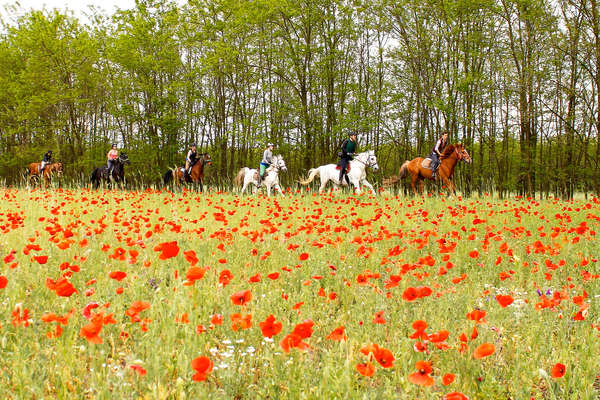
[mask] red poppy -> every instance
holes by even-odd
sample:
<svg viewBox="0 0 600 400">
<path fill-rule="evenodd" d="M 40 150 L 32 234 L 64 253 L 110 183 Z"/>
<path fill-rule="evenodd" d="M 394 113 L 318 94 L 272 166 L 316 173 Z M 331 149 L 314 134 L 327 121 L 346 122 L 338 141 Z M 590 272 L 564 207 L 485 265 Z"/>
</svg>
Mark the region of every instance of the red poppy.
<svg viewBox="0 0 600 400">
<path fill-rule="evenodd" d="M 418 339 L 427 340 L 428 336 L 425 332 L 425 331 L 427 327 L 428 326 L 426 322 L 421 320 L 416 320 L 418 321 L 413 322 L 412 326 L 415 331 L 412 335 L 409 336 L 409 338 L 414 339 Z"/>
<path fill-rule="evenodd" d="M 345 333 L 345 328 L 344 326 L 340 326 L 332 331 L 326 338 L 326 339 L 334 341 L 346 341 L 348 338 Z"/>
<path fill-rule="evenodd" d="M 222 270 L 219 276 L 219 283 L 222 284 L 223 287 L 227 286 L 233 278 L 233 276 L 229 270 Z"/>
<path fill-rule="evenodd" d="M 129 368 L 133 370 L 139 374 L 141 376 L 145 376 L 147 372 L 143 367 L 133 364 L 135 365 L 130 365 L 130 367 Z"/>
<path fill-rule="evenodd" d="M 485 317 L 486 313 L 484 310 L 481 310 L 477 309 L 467 314 L 467 319 L 473 321 L 477 323 L 486 323 Z"/>
<path fill-rule="evenodd" d="M 250 290 L 245 290 L 243 291 L 237 292 L 231 295 L 230 298 L 233 304 L 243 306 L 247 304 L 252 298 L 252 294 Z"/>
<path fill-rule="evenodd" d="M 176 240 L 169 242 L 165 242 L 161 243 L 154 247 L 154 251 L 161 252 L 158 259 L 165 260 L 176 257 L 180 250 Z"/>
<path fill-rule="evenodd" d="M 214 314 L 211 318 L 211 324 L 216 326 L 221 325 L 222 325 L 224 318 L 222 315 L 218 314 Z"/>
<path fill-rule="evenodd" d="M 370 362 L 365 362 L 367 363 L 357 364 L 355 368 L 356 368 L 357 372 L 364 376 L 369 377 L 373 376 L 375 369 L 374 365 Z"/>
<path fill-rule="evenodd" d="M 192 379 L 197 382 L 206 380 L 207 376 L 213 369 L 213 362 L 207 357 L 201 356 L 203 357 L 198 357 L 192 360 L 191 364 L 192 368 L 196 371 Z"/>
<path fill-rule="evenodd" d="M 195 267 L 197 266 L 193 266 L 188 269 L 188 270 L 186 274 L 186 279 L 188 279 L 184 283 L 185 286 L 190 286 L 194 284 L 196 280 L 199 280 L 203 278 L 205 274 L 206 270 L 205 268 Z"/>
<path fill-rule="evenodd" d="M 385 318 L 383 316 L 385 311 L 383 310 L 382 310 L 375 313 L 373 321 L 374 324 L 385 324 L 386 322 Z"/>
<path fill-rule="evenodd" d="M 454 382 L 455 379 L 455 375 L 451 373 L 446 373 L 442 378 L 442 384 L 446 386 L 449 385 Z"/>
<path fill-rule="evenodd" d="M 390 350 L 376 346 L 375 351 L 373 355 L 378 363 L 384 368 L 390 368 L 394 366 L 393 364 L 395 360 L 395 358 Z"/>
<path fill-rule="evenodd" d="M 416 288 L 410 287 L 403 292 L 402 297 L 405 300 L 410 302 L 415 300 L 419 298 L 419 293 Z"/>
<path fill-rule="evenodd" d="M 123 280 L 127 275 L 125 272 L 121 271 L 113 271 L 109 273 L 109 277 L 112 279 L 119 281 Z"/>
<path fill-rule="evenodd" d="M 472 250 L 474 251 L 469 252 L 469 257 L 474 259 L 479 257 L 479 252 L 476 250 Z"/>
<path fill-rule="evenodd" d="M 236 331 L 248 329 L 252 327 L 252 321 L 251 323 L 252 316 L 251 314 L 243 315 L 239 313 L 235 313 L 230 316 L 230 317 L 232 321 L 232 330 Z"/>
<path fill-rule="evenodd" d="M 304 261 L 308 259 L 309 258 L 309 254 L 305 252 L 304 252 L 299 255 L 299 259 L 300 261 Z"/>
<path fill-rule="evenodd" d="M 7 286 L 8 280 L 5 276 L 0 276 L 0 289 L 4 289 Z"/>
<path fill-rule="evenodd" d="M 513 297 L 509 295 L 497 295 L 496 298 L 497 302 L 499 303 L 502 308 L 504 308 L 513 303 L 514 301 Z"/>
<path fill-rule="evenodd" d="M 431 363 L 426 361 L 417 361 L 416 366 L 417 372 L 410 374 L 408 378 L 409 382 L 417 385 L 424 386 L 432 386 L 434 383 L 434 379 L 428 375 L 432 373 Z"/>
<path fill-rule="evenodd" d="M 565 375 L 566 371 L 566 367 L 564 364 L 560 363 L 556 363 L 553 367 L 551 373 L 552 377 L 556 379 L 561 378 Z"/>
<path fill-rule="evenodd" d="M 306 350 L 309 348 L 308 344 L 302 341 L 302 337 L 299 335 L 294 333 L 290 333 L 283 338 L 280 342 L 280 346 L 285 353 L 289 353 L 291 348 L 296 348 L 299 350 Z"/>
<path fill-rule="evenodd" d="M 313 333 L 313 329 L 314 323 L 311 319 L 307 319 L 301 323 L 297 324 L 292 332 L 293 334 L 297 334 L 301 338 L 303 339 L 311 337 Z"/>
<path fill-rule="evenodd" d="M 469 398 L 467 396 L 460 392 L 451 392 L 453 393 L 449 393 L 443 396 L 442 400 L 469 400 Z"/>
<path fill-rule="evenodd" d="M 188 251 L 184 251 L 184 256 L 187 262 L 188 261 L 189 262 L 191 266 L 195 266 L 198 263 L 199 259 L 198 259 L 194 250 L 186 250 Z"/>
<path fill-rule="evenodd" d="M 80 336 L 84 337 L 87 340 L 91 343 L 100 344 L 104 341 L 99 336 L 103 326 L 103 313 L 98 313 L 91 318 L 91 322 L 83 326 L 80 331 Z"/>
<path fill-rule="evenodd" d="M 263 321 L 259 323 L 260 328 L 262 333 L 264 337 L 272 338 L 272 337 L 277 335 L 281 332 L 282 328 L 282 323 L 276 322 L 275 317 L 271 314 Z"/>
<path fill-rule="evenodd" d="M 48 259 L 48 256 L 34 256 L 33 259 L 40 264 L 46 264 Z"/>
<path fill-rule="evenodd" d="M 476 348 L 472 356 L 476 359 L 481 359 L 487 357 L 491 355 L 495 352 L 495 346 L 491 343 L 483 343 L 483 344 Z"/>
</svg>

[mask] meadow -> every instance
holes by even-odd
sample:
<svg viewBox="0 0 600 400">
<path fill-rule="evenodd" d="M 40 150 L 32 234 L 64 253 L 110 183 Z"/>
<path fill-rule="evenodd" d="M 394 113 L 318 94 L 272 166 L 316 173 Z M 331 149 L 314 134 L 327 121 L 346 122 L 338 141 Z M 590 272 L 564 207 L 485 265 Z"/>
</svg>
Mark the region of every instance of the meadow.
<svg viewBox="0 0 600 400">
<path fill-rule="evenodd" d="M 118 191 L 1 189 L 0 194 L 0 300 L 1 398 L 179 399 L 192 398 L 347 399 L 592 399 L 598 397 L 600 335 L 598 274 L 600 199 L 556 200 L 427 197 L 326 195 L 302 192 L 283 197 L 243 196 L 216 192 Z"/>
</svg>

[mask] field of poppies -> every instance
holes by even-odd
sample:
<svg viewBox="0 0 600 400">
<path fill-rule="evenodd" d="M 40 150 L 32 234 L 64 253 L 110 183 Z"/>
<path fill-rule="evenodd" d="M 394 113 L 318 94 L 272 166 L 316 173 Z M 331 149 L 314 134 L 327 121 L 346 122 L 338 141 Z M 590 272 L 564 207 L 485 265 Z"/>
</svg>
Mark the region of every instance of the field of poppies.
<svg viewBox="0 0 600 400">
<path fill-rule="evenodd" d="M 271 198 L 215 193 L 148 191 L 143 192 L 3 189 L 0 193 L 0 249 L 2 253 L 0 335 L 0 398 L 21 398 L 242 398 L 573 399 L 595 399 L 600 388 L 599 249 L 600 199 L 552 200 L 477 198 L 404 198 L 385 193 L 379 196 L 319 195 L 306 192 Z"/>
</svg>

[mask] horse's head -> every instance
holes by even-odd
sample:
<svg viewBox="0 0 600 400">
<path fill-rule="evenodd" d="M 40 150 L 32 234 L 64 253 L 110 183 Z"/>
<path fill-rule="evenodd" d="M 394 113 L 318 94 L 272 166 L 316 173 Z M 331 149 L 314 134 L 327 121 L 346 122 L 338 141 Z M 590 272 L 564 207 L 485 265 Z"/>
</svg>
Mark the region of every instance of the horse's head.
<svg viewBox="0 0 600 400">
<path fill-rule="evenodd" d="M 202 159 L 203 165 L 210 165 L 212 164 L 211 157 L 208 153 L 203 153 L 202 155 Z"/>
<path fill-rule="evenodd" d="M 287 168 L 282 156 L 280 155 L 278 155 L 274 157 L 274 161 L 273 164 L 278 170 L 287 171 Z"/>
<path fill-rule="evenodd" d="M 63 164 L 59 162 L 58 163 L 54 163 L 55 167 L 54 167 L 57 172 L 57 175 L 60 177 L 62 175 L 63 171 Z"/>
<path fill-rule="evenodd" d="M 118 160 L 124 165 L 127 165 L 131 163 L 129 158 L 127 154 L 122 152 L 119 156 Z"/>
<path fill-rule="evenodd" d="M 377 159 L 373 150 L 369 150 L 363 153 L 360 153 L 358 159 L 365 164 L 366 167 L 370 167 L 374 172 L 377 172 L 379 168 L 378 164 Z"/>
<path fill-rule="evenodd" d="M 462 143 L 458 143 L 456 146 L 456 152 L 459 160 L 467 163 L 470 164 L 472 163 L 472 160 L 468 152 Z"/>
</svg>

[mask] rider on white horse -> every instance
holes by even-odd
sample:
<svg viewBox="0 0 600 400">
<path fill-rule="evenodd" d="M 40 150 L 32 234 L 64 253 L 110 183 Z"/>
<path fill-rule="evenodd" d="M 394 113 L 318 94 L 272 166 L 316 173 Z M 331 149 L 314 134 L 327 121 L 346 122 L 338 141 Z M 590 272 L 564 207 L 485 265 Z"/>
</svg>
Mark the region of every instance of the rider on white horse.
<svg viewBox="0 0 600 400">
<path fill-rule="evenodd" d="M 366 170 L 368 166 L 376 172 L 379 168 L 376 157 L 373 149 L 362 153 L 355 154 L 353 160 L 349 161 L 351 167 L 346 176 L 348 178 L 342 182 L 339 178 L 339 173 L 335 164 L 324 165 L 316 168 L 310 169 L 308 179 L 299 181 L 301 184 L 306 185 L 313 181 L 315 177 L 319 177 L 321 182 L 319 190 L 319 194 L 323 192 L 328 181 L 331 181 L 336 186 L 352 185 L 357 194 L 360 194 L 360 184 L 366 186 L 375 193 L 373 186 L 366 180 Z"/>
<path fill-rule="evenodd" d="M 261 183 L 264 178 L 265 173 L 268 167 L 269 168 L 273 162 L 273 154 L 272 152 L 274 148 L 274 146 L 272 143 L 268 143 L 266 149 L 264 150 L 263 157 L 260 163 L 260 169 L 258 183 L 259 187 Z"/>
<path fill-rule="evenodd" d="M 245 167 L 239 171 L 235 178 L 235 182 L 237 185 L 242 187 L 241 192 L 243 194 L 246 188 L 251 184 L 255 186 L 255 191 L 258 187 L 263 186 L 267 189 L 267 195 L 270 195 L 272 188 L 280 192 L 282 196 L 284 195 L 279 183 L 279 171 L 286 171 L 287 168 L 281 155 L 272 156 L 272 163 L 265 171 L 265 175 L 261 182 L 259 182 L 259 171 Z"/>
<path fill-rule="evenodd" d="M 338 162 L 338 166 L 340 169 L 339 178 L 339 182 L 343 182 L 343 178 L 346 177 L 346 181 L 349 185 L 349 182 L 347 174 L 347 169 L 355 154 L 357 150 L 357 133 L 353 131 L 354 132 L 350 132 L 349 137 L 343 141 L 341 148 L 341 152 L 339 153 L 340 161 Z"/>
</svg>

